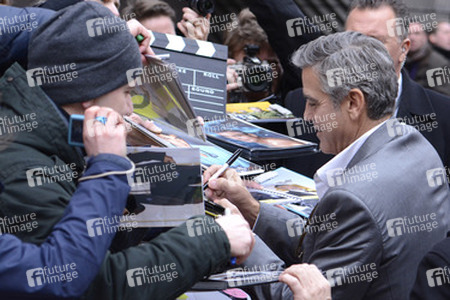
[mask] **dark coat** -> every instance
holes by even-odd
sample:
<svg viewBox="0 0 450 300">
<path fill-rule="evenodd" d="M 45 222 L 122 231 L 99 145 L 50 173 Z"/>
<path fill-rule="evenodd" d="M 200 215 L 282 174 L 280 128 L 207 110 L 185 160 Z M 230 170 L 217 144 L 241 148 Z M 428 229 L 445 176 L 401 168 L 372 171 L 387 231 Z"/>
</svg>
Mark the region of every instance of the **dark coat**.
<svg viewBox="0 0 450 300">
<path fill-rule="evenodd" d="M 68 123 L 58 109 L 39 87 L 29 88 L 25 72 L 18 64 L 14 64 L 0 81 L 0 91 L 2 95 L 2 103 L 0 113 L 3 119 L 6 115 L 10 121 L 15 116 L 24 116 L 34 114 L 34 120 L 38 124 L 29 132 L 18 129 L 14 134 L 6 135 L 4 130 L 0 164 L 0 181 L 5 187 L 0 197 L 0 217 L 36 213 L 39 226 L 31 232 L 20 232 L 15 234 L 24 241 L 39 244 L 44 242 L 62 216 L 71 199 L 79 193 L 77 186 L 77 178 L 46 183 L 44 178 L 32 178 L 33 187 L 27 179 L 27 171 L 34 168 L 52 168 L 73 164 L 73 169 L 80 175 L 84 168 L 84 158 L 79 150 L 67 144 Z M 166 232 L 150 242 L 112 254 L 108 252 L 104 258 L 102 266 L 96 277 L 91 283 L 82 299 L 172 299 L 186 291 L 195 283 L 227 262 L 230 257 L 230 246 L 226 235 L 214 221 L 208 221 L 203 217 L 204 228 L 209 234 L 191 235 L 193 228 L 185 224 Z M 178 277 L 171 280 L 161 281 L 156 284 L 148 284 L 132 287 L 127 283 L 127 270 L 147 267 L 151 270 L 155 266 L 167 266 L 173 264 Z M 118 197 L 124 197 L 113 189 L 102 191 L 110 201 L 119 201 Z M 97 201 L 94 189 L 85 195 L 92 201 Z M 21 278 L 11 278 L 11 280 L 23 281 L 27 279 L 23 274 Z M 62 171 L 61 176 L 68 176 L 72 170 Z M 91 269 L 82 272 L 96 272 Z"/>
<path fill-rule="evenodd" d="M 413 60 L 412 56 L 408 57 L 404 68 L 408 71 L 411 78 L 422 86 L 433 90 L 440 93 L 450 96 L 450 82 L 435 83 L 431 81 L 432 85 L 431 86 L 429 80 L 433 80 L 427 77 L 427 71 L 438 68 L 443 68 L 446 66 L 450 68 L 450 61 L 442 55 L 436 51 L 430 46 L 427 46 L 423 54 Z"/>
<path fill-rule="evenodd" d="M 53 228 L 46 241 L 40 245 L 25 243 L 12 234 L 16 225 L 25 226 L 33 230 L 34 226 L 39 226 L 40 218 L 30 217 L 29 221 L 11 224 L 6 218 L 1 222 L 0 229 L 2 233 L 0 237 L 0 292 L 3 297 L 19 297 L 23 299 L 27 298 L 25 294 L 32 293 L 39 299 L 38 295 L 46 299 L 52 296 L 59 297 L 80 297 L 86 290 L 98 272 L 114 236 L 106 234 L 92 238 L 86 229 L 86 224 L 89 220 L 106 217 L 113 218 L 122 214 L 130 188 L 125 175 L 109 175 L 111 176 L 86 181 L 78 187 L 76 194 L 72 198 L 62 218 Z M 72 280 L 69 285 L 64 281 L 51 284 L 38 285 L 35 280 L 40 279 L 39 270 L 33 275 L 37 278 L 30 278 L 36 285 L 31 287 L 25 277 L 28 270 L 41 269 L 45 267 L 62 266 L 68 264 L 74 264 L 74 271 L 78 276 L 78 280 Z M 114 171 L 125 171 L 130 169 L 131 165 L 125 158 L 110 154 L 103 154 L 90 158 L 84 177 Z M 116 197 L 116 201 L 112 201 L 109 197 L 112 192 Z M 10 192 L 6 185 L 6 193 Z M 94 194 L 96 199 L 91 199 Z M 70 274 L 74 274 L 71 270 Z"/>
<path fill-rule="evenodd" d="M 417 272 L 417 276 L 411 295 L 411 300 L 445 300 L 450 299 L 450 233 L 449 231 L 447 238 L 435 245 L 425 256 L 420 263 Z"/>
</svg>

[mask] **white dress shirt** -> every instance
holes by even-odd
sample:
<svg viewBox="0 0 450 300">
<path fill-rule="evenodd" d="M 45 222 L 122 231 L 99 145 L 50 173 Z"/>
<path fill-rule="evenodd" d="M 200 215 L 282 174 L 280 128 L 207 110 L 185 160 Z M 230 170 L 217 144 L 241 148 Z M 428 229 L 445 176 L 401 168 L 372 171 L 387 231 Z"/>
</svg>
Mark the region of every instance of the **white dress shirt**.
<svg viewBox="0 0 450 300">
<path fill-rule="evenodd" d="M 319 169 L 314 176 L 314 179 L 316 186 L 317 193 L 320 199 L 323 197 L 330 187 L 327 180 L 327 173 L 331 170 L 340 168 L 345 169 L 355 155 L 372 133 L 376 131 L 380 126 L 386 122 L 386 120 L 378 125 L 369 130 L 339 153 L 331 160 Z"/>
<path fill-rule="evenodd" d="M 398 92 L 397 97 L 395 101 L 395 107 L 393 116 L 396 117 L 397 117 L 400 102 L 400 98 L 402 91 L 402 75 L 401 72 L 398 81 Z"/>
</svg>

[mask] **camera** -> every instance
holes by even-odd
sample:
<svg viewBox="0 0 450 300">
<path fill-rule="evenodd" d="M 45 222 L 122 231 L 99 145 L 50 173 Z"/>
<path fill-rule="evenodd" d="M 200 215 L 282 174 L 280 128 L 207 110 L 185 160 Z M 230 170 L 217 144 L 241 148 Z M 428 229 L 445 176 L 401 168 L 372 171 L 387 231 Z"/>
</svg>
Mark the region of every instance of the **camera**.
<svg viewBox="0 0 450 300">
<path fill-rule="evenodd" d="M 188 2 L 188 6 L 193 10 L 199 14 L 205 17 L 208 13 L 213 13 L 215 9 L 215 4 L 214 0 L 185 0 Z"/>
<path fill-rule="evenodd" d="M 238 75 L 237 82 L 240 88 L 241 92 L 249 92 L 258 93 L 271 91 L 271 89 L 273 78 L 273 71 L 271 67 L 267 61 L 261 61 L 256 55 L 259 51 L 260 47 L 256 45 L 246 45 L 244 49 L 246 54 L 243 61 L 229 67 L 236 71 Z"/>
<path fill-rule="evenodd" d="M 84 115 L 83 115 L 74 114 L 70 116 L 69 125 L 68 140 L 68 144 L 72 146 L 83 147 L 84 147 L 83 138 L 83 127 L 84 119 L 85 119 Z M 106 117 L 97 117 L 94 119 L 104 124 L 106 124 Z"/>
</svg>

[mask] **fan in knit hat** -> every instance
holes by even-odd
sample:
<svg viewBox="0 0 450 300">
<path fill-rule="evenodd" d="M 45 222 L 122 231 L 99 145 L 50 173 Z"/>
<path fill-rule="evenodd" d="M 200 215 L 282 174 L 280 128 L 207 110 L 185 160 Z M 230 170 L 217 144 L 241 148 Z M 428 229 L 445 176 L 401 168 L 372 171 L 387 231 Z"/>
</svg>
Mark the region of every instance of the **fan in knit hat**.
<svg viewBox="0 0 450 300">
<path fill-rule="evenodd" d="M 138 68 L 142 66 L 138 44 L 127 28 L 126 22 L 113 15 L 110 10 L 98 3 L 90 1 L 86 1 L 66 8 L 58 12 L 34 33 L 29 43 L 28 66 L 29 71 L 38 68 L 41 73 L 41 87 L 52 100 L 59 106 L 91 100 L 124 86 L 128 83 L 126 74 L 127 70 Z M 73 73 L 73 77 L 68 76 L 65 80 L 44 80 L 46 78 L 69 75 L 65 73 Z"/>
</svg>

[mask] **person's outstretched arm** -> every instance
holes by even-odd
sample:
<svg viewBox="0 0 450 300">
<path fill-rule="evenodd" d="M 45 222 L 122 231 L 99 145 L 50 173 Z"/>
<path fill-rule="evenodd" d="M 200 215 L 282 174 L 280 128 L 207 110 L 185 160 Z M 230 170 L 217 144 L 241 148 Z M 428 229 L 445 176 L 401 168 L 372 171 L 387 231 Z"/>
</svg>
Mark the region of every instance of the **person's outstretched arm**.
<svg viewBox="0 0 450 300">
<path fill-rule="evenodd" d="M 33 7 L 21 8 L 0 5 L 0 17 L 4 22 L 6 21 L 5 25 L 0 27 L 0 76 L 16 61 L 25 69 L 27 69 L 27 57 L 29 40 L 34 31 L 54 14 L 54 11 L 46 9 Z"/>
<path fill-rule="evenodd" d="M 102 150 L 101 147 L 113 147 L 117 143 L 125 145 L 125 128 L 106 130 L 102 136 L 85 136 L 85 142 L 88 152 L 92 154 L 82 178 L 103 174 L 107 172 L 118 172 L 124 175 L 111 175 L 80 181 L 78 188 L 71 198 L 70 202 L 61 220 L 53 227 L 52 232 L 45 241 L 40 245 L 25 243 L 13 235 L 6 234 L 0 235 L 0 291 L 3 296 L 15 296 L 33 293 L 33 294 L 44 295 L 46 299 L 54 296 L 59 298 L 66 297 L 78 297 L 82 295 L 96 275 L 102 263 L 114 236 L 113 234 L 94 235 L 88 231 L 88 225 L 97 219 L 116 220 L 122 215 L 130 189 L 125 172 L 132 169 L 132 163 L 124 157 L 126 152 L 120 149 L 117 153 L 106 153 L 111 151 Z M 31 222 L 31 226 L 40 226 L 40 215 L 35 213 L 35 219 Z M 99 108 L 94 108 L 90 110 L 91 115 L 86 114 L 86 120 L 94 119 L 93 113 Z M 56 280 L 56 276 L 64 276 L 65 280 Z M 113 126 L 117 124 L 108 124 L 104 126 Z M 4 189 L 9 190 L 6 183 Z"/>
<path fill-rule="evenodd" d="M 99 218 L 111 218 L 122 215 L 129 190 L 129 186 L 125 175 L 114 175 L 80 183 L 79 187 L 73 196 L 62 218 L 46 241 L 40 246 L 23 242 L 13 235 L 5 234 L 0 236 L 0 292 L 7 294 L 33 293 L 63 297 L 77 297 L 81 296 L 95 276 L 111 243 L 114 236 L 107 234 L 93 237 L 89 236 L 86 224 L 88 220 Z M 126 159 L 113 155 L 103 154 L 91 159 L 85 175 L 91 175 L 111 171 L 122 171 L 130 169 L 131 165 Z M 77 277 L 70 282 L 62 283 L 45 283 L 41 286 L 37 280 L 42 280 L 41 269 L 55 267 L 62 267 L 68 264 L 75 267 L 70 269 L 72 275 L 77 273 Z M 39 217 L 36 221 L 38 226 Z"/>
</svg>

